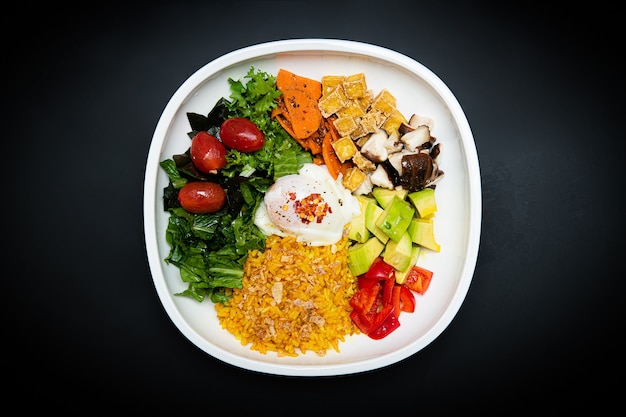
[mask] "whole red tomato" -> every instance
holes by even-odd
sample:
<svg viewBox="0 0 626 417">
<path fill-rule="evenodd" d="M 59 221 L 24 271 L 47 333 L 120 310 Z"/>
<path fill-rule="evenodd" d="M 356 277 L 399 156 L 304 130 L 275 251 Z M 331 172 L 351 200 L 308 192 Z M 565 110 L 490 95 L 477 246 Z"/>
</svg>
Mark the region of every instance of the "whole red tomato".
<svg viewBox="0 0 626 417">
<path fill-rule="evenodd" d="M 229 148 L 237 150 L 241 152 L 248 153 L 256 151 L 263 147 L 265 139 L 264 135 L 255 124 L 248 119 L 241 117 L 236 117 L 225 120 L 220 127 L 220 137 L 224 145 Z"/>
<path fill-rule="evenodd" d="M 190 153 L 193 164 L 198 170 L 204 173 L 214 173 L 226 165 L 226 158 L 227 150 L 223 144 L 215 137 L 204 131 L 199 131 L 193 138 L 191 144 Z"/>
<path fill-rule="evenodd" d="M 181 205 L 186 211 L 197 214 L 213 213 L 219 211 L 224 205 L 226 201 L 226 194 L 223 188 L 217 183 L 201 181 L 194 181 L 186 184 L 179 190 L 178 199 Z"/>
</svg>

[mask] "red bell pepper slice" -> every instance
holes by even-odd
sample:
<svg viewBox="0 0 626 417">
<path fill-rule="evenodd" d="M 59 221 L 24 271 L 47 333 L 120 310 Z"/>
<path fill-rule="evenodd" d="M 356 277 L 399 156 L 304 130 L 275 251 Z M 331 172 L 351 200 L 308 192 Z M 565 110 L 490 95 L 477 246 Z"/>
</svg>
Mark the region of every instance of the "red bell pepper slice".
<svg viewBox="0 0 626 417">
<path fill-rule="evenodd" d="M 423 294 L 429 286 L 433 273 L 423 268 L 414 265 L 402 285 L 395 283 L 395 269 L 384 261 L 382 257 L 378 257 L 367 272 L 358 277 L 358 288 L 349 303 L 353 309 L 350 314 L 351 319 L 359 329 L 373 339 L 382 339 L 400 326 L 399 318 L 400 312 L 415 312 L 415 296 L 413 292 Z"/>
<path fill-rule="evenodd" d="M 357 278 L 358 289 L 362 289 L 370 287 L 376 285 L 380 283 L 380 281 L 381 280 L 368 278 L 363 275 L 362 275 Z"/>
<path fill-rule="evenodd" d="M 393 313 L 393 306 L 390 304 L 384 304 L 380 309 L 375 315 L 372 324 L 370 332 L 378 328 L 386 320 L 389 315 Z"/>
<path fill-rule="evenodd" d="M 417 266 L 413 266 L 409 273 L 407 275 L 403 284 L 413 291 L 419 294 L 424 294 L 429 286 L 433 276 L 433 272 L 424 268 Z"/>
<path fill-rule="evenodd" d="M 392 305 L 388 304 L 378 313 L 375 321 L 371 329 L 367 335 L 371 338 L 377 340 L 384 338 L 400 326 L 400 323 L 397 316 L 395 315 L 394 310 Z"/>
<path fill-rule="evenodd" d="M 398 318 L 401 312 L 407 312 L 412 313 L 415 309 L 415 297 L 413 293 L 409 288 L 404 285 L 395 285 L 392 291 L 392 304 L 394 308 L 394 313 Z"/>
<path fill-rule="evenodd" d="M 399 306 L 401 311 L 406 312 L 413 313 L 415 310 L 415 297 L 413 293 L 406 285 L 402 285 L 395 286 L 400 288 L 399 293 Z"/>
<path fill-rule="evenodd" d="M 362 333 L 367 334 L 370 332 L 372 324 L 372 319 L 373 315 L 369 316 L 358 310 L 354 310 L 350 312 L 350 316 L 352 320 Z"/>
<path fill-rule="evenodd" d="M 401 290 L 403 287 L 403 285 L 395 285 L 392 290 L 392 299 L 391 303 L 393 306 L 393 310 L 396 317 L 400 317 L 399 316 L 402 310 L 401 305 Z"/>
<path fill-rule="evenodd" d="M 349 314 L 353 321 L 361 331 L 366 334 L 374 328 L 374 325 L 379 325 L 376 322 L 379 310 L 382 308 L 382 297 L 379 290 L 376 295 L 372 300 L 368 299 L 368 308 L 364 310 L 363 305 L 358 304 L 363 291 L 359 291 L 351 298 L 350 303 L 353 307 L 353 311 Z"/>
<path fill-rule="evenodd" d="M 391 304 L 392 302 L 392 291 L 395 286 L 395 273 L 392 273 L 389 277 L 384 280 L 382 284 L 382 296 L 383 304 Z"/>
<path fill-rule="evenodd" d="M 350 301 L 350 305 L 355 309 L 367 313 L 371 310 L 379 294 L 381 287 L 381 283 L 374 283 L 373 285 L 367 286 L 363 288 L 358 290 L 352 297 Z"/>
</svg>

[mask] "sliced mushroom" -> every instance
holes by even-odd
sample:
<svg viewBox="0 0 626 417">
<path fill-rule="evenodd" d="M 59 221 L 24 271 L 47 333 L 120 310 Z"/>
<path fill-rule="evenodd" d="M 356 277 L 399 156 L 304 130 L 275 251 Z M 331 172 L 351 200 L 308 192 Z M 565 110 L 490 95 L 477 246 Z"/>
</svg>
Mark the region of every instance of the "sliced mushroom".
<svg viewBox="0 0 626 417">
<path fill-rule="evenodd" d="M 413 152 L 421 148 L 423 144 L 430 142 L 430 131 L 429 127 L 425 125 L 422 125 L 417 127 L 413 130 L 401 136 L 400 139 L 405 145 L 406 149 Z"/>
<path fill-rule="evenodd" d="M 370 180 L 372 184 L 385 188 L 390 189 L 394 189 L 394 185 L 387 172 L 382 165 L 378 165 L 376 169 L 370 176 Z"/>
<path fill-rule="evenodd" d="M 441 145 L 442 144 L 438 143 L 431 148 L 430 149 L 430 154 L 432 159 L 435 160 L 436 160 L 440 153 L 441 149 Z"/>
<path fill-rule="evenodd" d="M 424 188 L 430 181 L 434 170 L 432 159 L 428 153 L 417 152 L 417 153 L 403 156 L 402 161 L 401 182 L 404 188 L 411 190 L 419 190 Z"/>
<path fill-rule="evenodd" d="M 414 130 L 418 126 L 413 126 L 408 122 L 403 122 L 399 125 L 398 130 L 398 132 L 400 136 L 404 135 Z"/>
<path fill-rule="evenodd" d="M 430 180 L 426 186 L 431 188 L 435 188 L 436 184 L 444 175 L 444 171 L 440 170 L 437 163 L 433 162 L 434 167 L 433 168 L 433 175 L 432 175 Z"/>
<path fill-rule="evenodd" d="M 387 159 L 388 155 L 388 151 L 385 147 L 385 143 L 388 138 L 387 134 L 384 129 L 379 129 L 378 131 L 372 134 L 369 138 L 363 145 L 360 150 L 361 154 L 367 158 L 372 162 L 379 163 Z"/>
<path fill-rule="evenodd" d="M 402 171 L 402 158 L 404 155 L 416 153 L 414 152 L 409 152 L 409 151 L 405 149 L 400 152 L 394 153 L 390 155 L 389 154 L 388 160 L 389 164 L 397 171 L 398 175 L 401 175 Z"/>
<path fill-rule="evenodd" d="M 433 119 L 428 117 L 415 114 L 413 114 L 410 119 L 409 118 L 408 124 L 414 128 L 424 125 L 428 126 L 430 130 L 433 130 L 434 126 L 434 121 Z"/>
<path fill-rule="evenodd" d="M 402 150 L 404 146 L 400 139 L 399 133 L 395 131 L 389 135 L 384 145 L 388 153 L 389 154 L 390 154 L 401 151 Z"/>
</svg>

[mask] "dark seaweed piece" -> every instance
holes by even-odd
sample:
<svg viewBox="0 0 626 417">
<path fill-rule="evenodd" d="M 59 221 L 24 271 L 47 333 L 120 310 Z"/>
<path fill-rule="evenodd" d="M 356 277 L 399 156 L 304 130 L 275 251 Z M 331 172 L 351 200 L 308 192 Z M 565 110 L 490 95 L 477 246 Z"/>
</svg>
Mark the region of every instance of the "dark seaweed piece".
<svg viewBox="0 0 626 417">
<path fill-rule="evenodd" d="M 227 180 L 224 186 L 226 188 L 227 202 L 227 211 L 232 217 L 236 217 L 238 213 L 239 213 L 245 202 L 243 195 L 240 189 L 240 184 L 248 180 L 247 178 L 240 176 L 235 177 Z"/>
<path fill-rule="evenodd" d="M 163 200 L 164 206 L 164 210 L 167 211 L 168 209 L 181 207 L 180 203 L 178 199 L 179 190 L 174 187 L 170 181 L 168 186 L 164 188 Z"/>
<path fill-rule="evenodd" d="M 189 138 L 192 139 L 199 131 L 206 131 L 210 134 L 218 138 L 219 138 L 219 130 L 221 125 L 229 116 L 229 111 L 227 105 L 230 102 L 224 98 L 220 98 L 206 117 L 201 114 L 190 112 L 186 113 L 191 129 L 188 133 Z"/>
<path fill-rule="evenodd" d="M 228 105 L 230 101 L 224 98 L 220 98 L 214 106 L 212 110 L 208 113 L 207 120 L 209 124 L 209 128 L 205 129 L 207 130 L 211 127 L 217 127 L 221 126 L 222 122 L 228 118 L 230 114 L 229 112 Z"/>
<path fill-rule="evenodd" d="M 190 125 L 193 132 L 206 131 L 211 127 L 208 117 L 201 114 L 191 112 L 187 112 L 186 114 Z"/>
</svg>

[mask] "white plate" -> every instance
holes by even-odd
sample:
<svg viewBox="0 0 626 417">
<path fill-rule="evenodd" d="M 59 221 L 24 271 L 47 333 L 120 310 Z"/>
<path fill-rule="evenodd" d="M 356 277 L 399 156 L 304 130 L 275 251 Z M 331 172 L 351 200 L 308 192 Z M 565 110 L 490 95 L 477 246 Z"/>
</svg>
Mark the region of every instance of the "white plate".
<svg viewBox="0 0 626 417">
<path fill-rule="evenodd" d="M 201 68 L 186 80 L 171 98 L 157 124 L 147 158 L 144 188 L 144 223 L 147 254 L 155 287 L 166 312 L 177 327 L 191 342 L 211 356 L 238 367 L 264 373 L 291 376 L 324 376 L 356 373 L 373 370 L 393 364 L 418 352 L 432 342 L 445 330 L 457 313 L 468 292 L 477 259 L 481 226 L 481 186 L 478 160 L 474 139 L 464 112 L 449 88 L 431 71 L 413 59 L 391 50 L 359 42 L 325 39 L 297 39 L 265 43 L 244 48 L 218 58 Z M 170 249 L 164 237 L 169 215 L 163 208 L 163 190 L 168 184 L 168 177 L 160 167 L 159 162 L 187 149 L 190 145 L 187 112 L 206 114 L 219 98 L 230 96 L 228 78 L 242 79 L 251 66 L 276 75 L 280 67 L 303 76 L 319 80 L 323 75 L 365 73 L 368 87 L 377 92 L 386 87 L 396 98 L 398 108 L 407 116 L 415 113 L 433 118 L 435 122 L 432 134 L 442 146 L 438 161 L 446 176 L 437 185 L 436 194 L 438 209 L 435 220 L 435 232 L 442 249 L 421 258 L 419 264 L 435 272 L 427 294 L 418 296 L 415 313 L 401 315 L 401 327 L 382 340 L 373 340 L 365 335 L 352 336 L 339 345 L 340 353 L 331 350 L 323 358 L 311 352 L 294 357 L 279 357 L 274 353 L 263 354 L 241 345 L 234 336 L 221 328 L 213 305 L 209 300 L 199 303 L 193 299 L 173 295 L 187 288 L 176 267 L 164 263 Z"/>
</svg>

